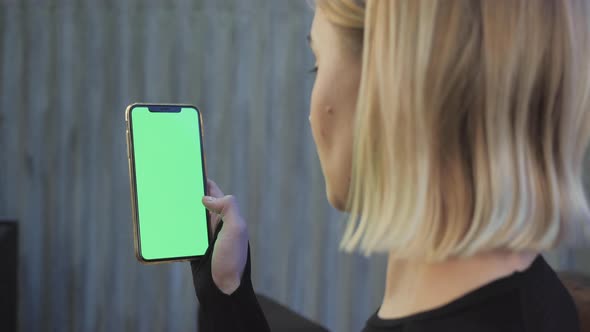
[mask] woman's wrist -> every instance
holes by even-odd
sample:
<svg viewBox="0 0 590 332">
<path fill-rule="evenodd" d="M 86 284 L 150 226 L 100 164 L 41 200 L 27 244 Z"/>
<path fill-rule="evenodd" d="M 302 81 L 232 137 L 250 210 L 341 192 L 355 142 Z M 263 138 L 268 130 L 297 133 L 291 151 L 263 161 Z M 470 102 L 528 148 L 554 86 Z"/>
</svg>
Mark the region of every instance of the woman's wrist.
<svg viewBox="0 0 590 332">
<path fill-rule="evenodd" d="M 216 274 L 212 273 L 212 277 L 215 285 L 221 292 L 227 295 L 231 295 L 233 293 L 238 289 L 241 283 L 241 278 L 239 274 L 233 275 L 216 276 Z"/>
</svg>

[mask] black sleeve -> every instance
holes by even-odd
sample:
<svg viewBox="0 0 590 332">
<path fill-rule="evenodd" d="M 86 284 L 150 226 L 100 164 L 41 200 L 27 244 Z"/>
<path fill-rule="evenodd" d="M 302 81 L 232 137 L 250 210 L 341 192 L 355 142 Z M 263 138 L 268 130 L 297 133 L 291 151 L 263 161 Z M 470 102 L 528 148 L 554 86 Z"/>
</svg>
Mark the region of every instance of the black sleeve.
<svg viewBox="0 0 590 332">
<path fill-rule="evenodd" d="M 248 244 L 247 260 L 239 287 L 230 295 L 224 294 L 215 284 L 212 277 L 211 268 L 212 253 L 214 245 L 212 244 L 200 260 L 191 261 L 191 267 L 194 285 L 199 304 L 198 326 L 200 332 L 244 332 L 249 331 L 266 332 L 270 329 L 256 297 L 251 280 L 250 248 Z M 222 226 L 221 222 L 214 236 L 214 243 Z"/>
</svg>

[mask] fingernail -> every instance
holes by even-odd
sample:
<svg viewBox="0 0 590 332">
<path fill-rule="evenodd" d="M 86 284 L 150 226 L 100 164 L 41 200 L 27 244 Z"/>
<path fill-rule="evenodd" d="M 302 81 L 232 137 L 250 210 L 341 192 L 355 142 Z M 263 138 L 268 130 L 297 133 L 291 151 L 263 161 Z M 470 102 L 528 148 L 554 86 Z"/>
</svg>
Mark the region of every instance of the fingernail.
<svg viewBox="0 0 590 332">
<path fill-rule="evenodd" d="M 204 200 L 208 202 L 212 202 L 214 201 L 214 197 L 209 196 L 205 196 L 204 199 Z"/>
</svg>

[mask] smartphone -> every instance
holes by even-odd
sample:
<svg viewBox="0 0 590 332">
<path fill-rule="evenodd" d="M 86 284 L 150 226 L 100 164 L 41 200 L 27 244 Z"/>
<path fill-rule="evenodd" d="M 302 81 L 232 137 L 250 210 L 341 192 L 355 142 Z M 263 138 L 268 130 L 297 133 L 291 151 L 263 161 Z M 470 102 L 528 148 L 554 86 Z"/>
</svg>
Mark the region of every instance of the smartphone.
<svg viewBox="0 0 590 332">
<path fill-rule="evenodd" d="M 206 179 L 205 158 L 203 150 L 203 133 L 201 112 L 193 105 L 154 104 L 143 104 L 137 103 L 128 106 L 125 113 L 127 136 L 127 148 L 130 180 L 135 254 L 139 261 L 145 264 L 187 260 L 203 256 L 209 245 L 211 234 L 209 223 L 209 215 L 201 202 L 201 198 L 206 192 Z"/>
</svg>

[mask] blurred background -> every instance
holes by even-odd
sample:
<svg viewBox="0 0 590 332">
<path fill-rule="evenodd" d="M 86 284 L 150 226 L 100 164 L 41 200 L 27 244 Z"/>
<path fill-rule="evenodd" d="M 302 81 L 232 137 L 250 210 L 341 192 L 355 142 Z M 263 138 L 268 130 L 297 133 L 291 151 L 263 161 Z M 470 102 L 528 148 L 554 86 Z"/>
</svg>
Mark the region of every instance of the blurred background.
<svg viewBox="0 0 590 332">
<path fill-rule="evenodd" d="M 325 196 L 323 179 L 308 124 L 309 99 L 314 77 L 308 72 L 314 64 L 306 39 L 314 13 L 305 0 L 0 0 L 0 215 L 19 220 L 18 315 L 19 331 L 195 331 L 197 304 L 188 263 L 143 266 L 134 257 L 125 139 L 124 110 L 132 102 L 190 103 L 198 105 L 203 112 L 208 174 L 227 192 L 237 196 L 251 236 L 254 289 L 335 331 L 358 331 L 380 303 L 384 282 L 385 256 L 367 258 L 337 252 L 343 227 L 342 216 L 329 206 Z M 560 248 L 545 255 L 554 268 L 590 273 L 590 249 Z M 590 185 L 587 171 L 585 181 Z"/>
</svg>

